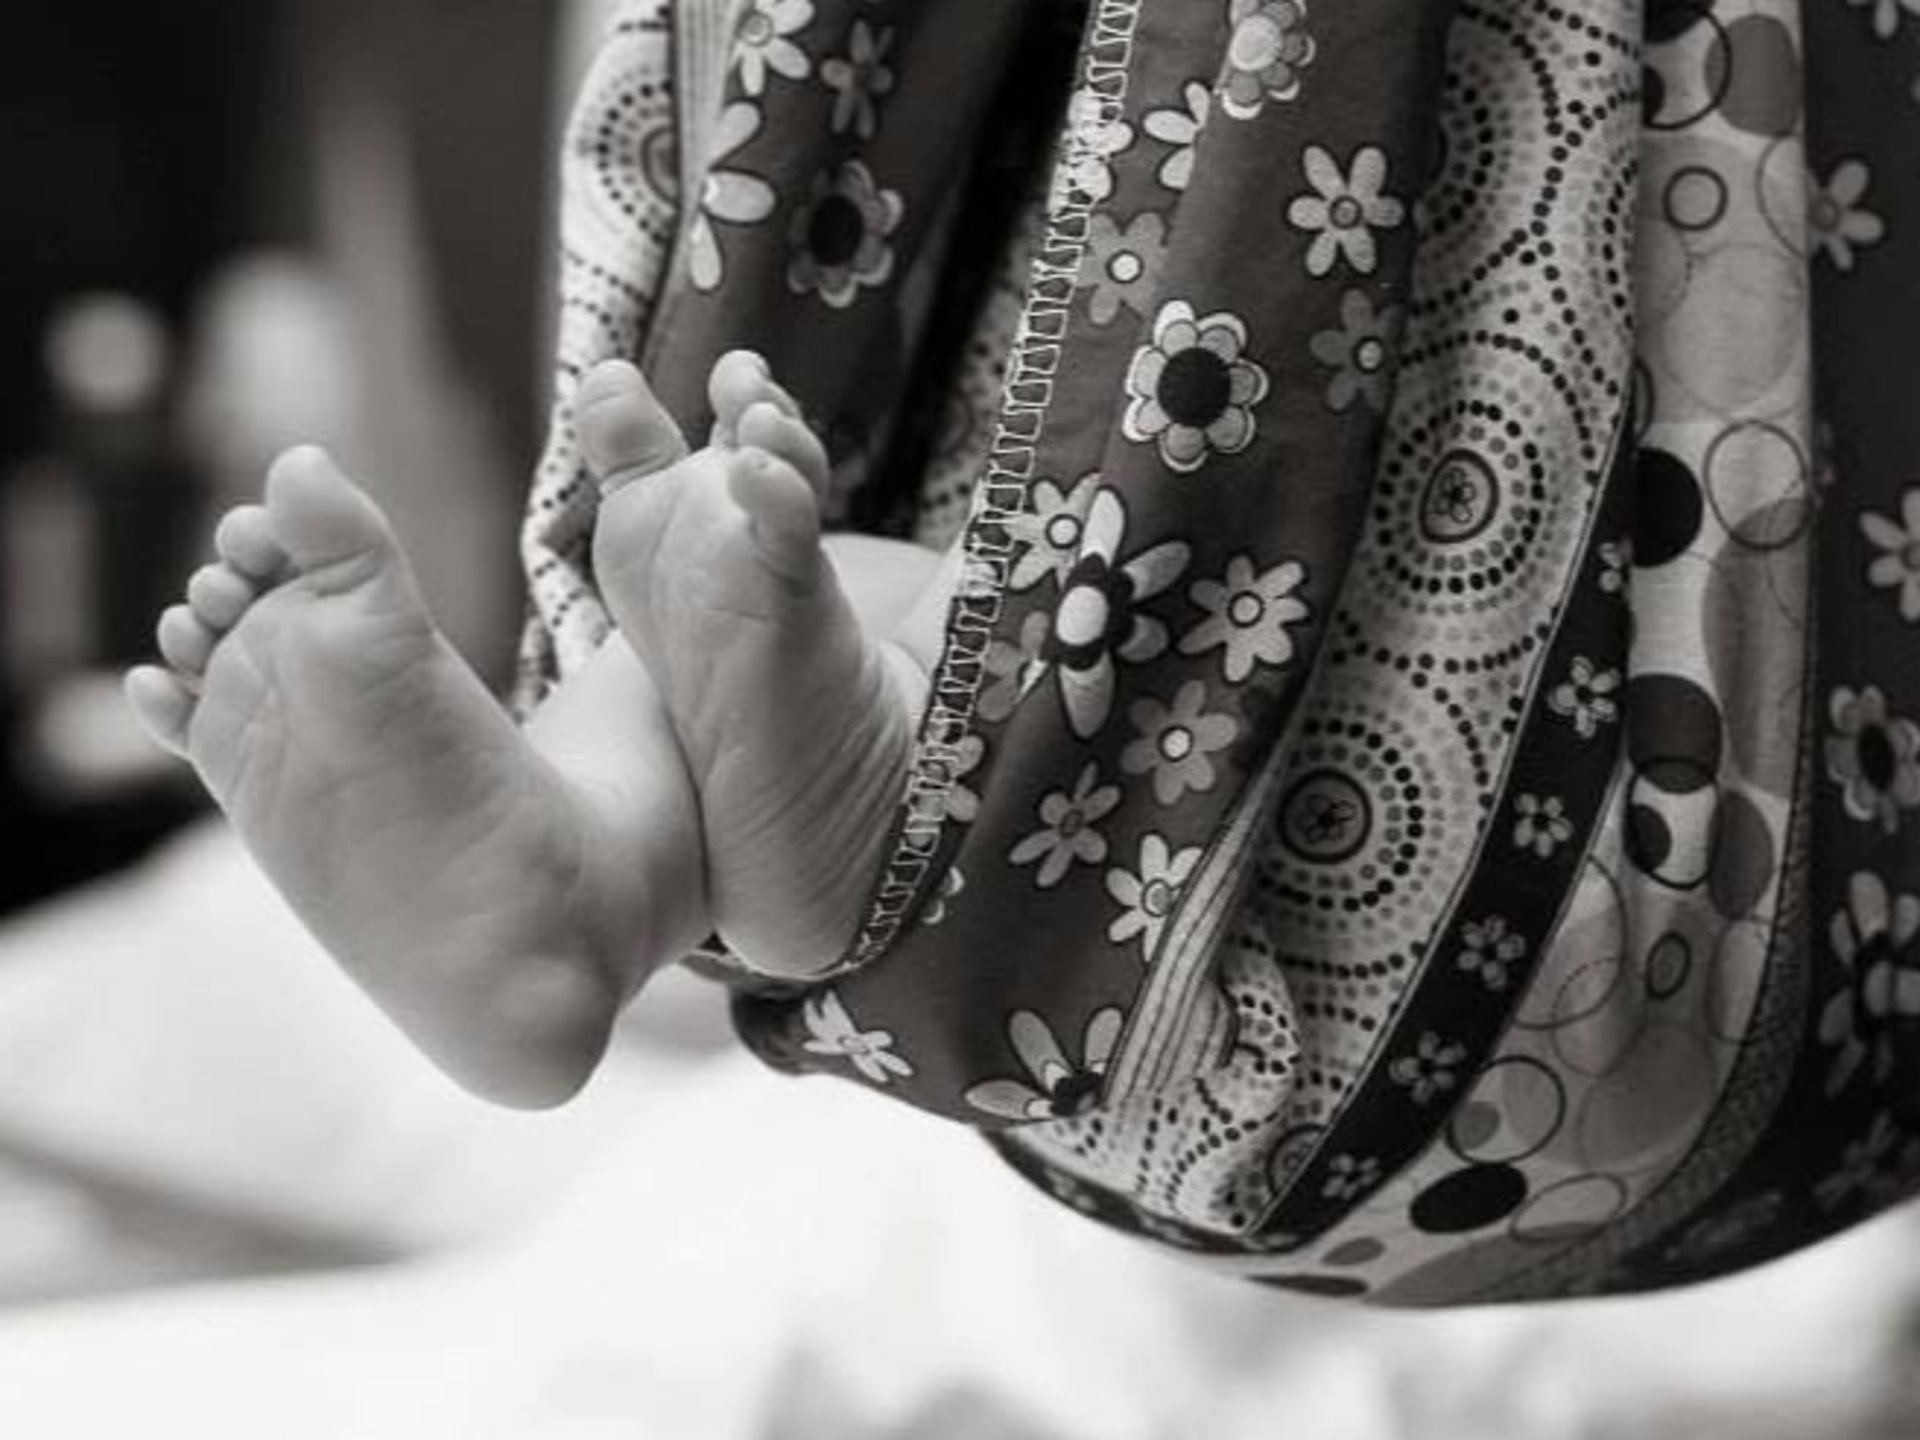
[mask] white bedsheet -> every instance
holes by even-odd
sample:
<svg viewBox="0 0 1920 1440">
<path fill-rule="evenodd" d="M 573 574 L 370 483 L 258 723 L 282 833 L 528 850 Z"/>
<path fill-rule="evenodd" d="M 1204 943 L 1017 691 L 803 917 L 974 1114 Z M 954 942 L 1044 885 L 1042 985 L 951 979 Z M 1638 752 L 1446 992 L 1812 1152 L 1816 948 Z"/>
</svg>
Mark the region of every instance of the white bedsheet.
<svg viewBox="0 0 1920 1440">
<path fill-rule="evenodd" d="M 1031 1193 L 966 1134 L 829 1081 L 786 1082 L 736 1052 L 623 1047 L 582 1106 L 553 1118 L 510 1116 L 464 1100 L 412 1057 L 297 934 L 223 838 L 199 835 L 137 876 L 0 935 L 0 1128 L 319 1231 L 383 1238 L 417 1253 L 405 1263 L 303 1279 L 229 1284 L 0 1314 L 0 1435 L 52 1440 L 190 1436 L 197 1440 L 531 1440 L 958 1437 L 1110 1440 L 1297 1436 L 1323 1440 L 1781 1437 L 1920 1434 L 1898 1322 L 1912 1295 L 1914 1229 L 1901 1218 L 1741 1281 L 1656 1301 L 1433 1317 L 1374 1314 L 1281 1296 L 1209 1277 L 1095 1228 Z"/>
</svg>

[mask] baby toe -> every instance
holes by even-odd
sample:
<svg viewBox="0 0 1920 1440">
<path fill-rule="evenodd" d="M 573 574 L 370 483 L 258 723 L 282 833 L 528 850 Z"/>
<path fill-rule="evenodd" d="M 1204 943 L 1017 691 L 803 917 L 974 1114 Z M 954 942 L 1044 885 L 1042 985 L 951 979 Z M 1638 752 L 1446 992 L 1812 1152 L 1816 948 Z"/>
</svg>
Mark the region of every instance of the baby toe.
<svg viewBox="0 0 1920 1440">
<path fill-rule="evenodd" d="M 195 572 L 187 584 L 186 602 L 191 614 L 216 633 L 232 629 L 256 597 L 255 586 L 223 562 L 205 566 Z"/>
<path fill-rule="evenodd" d="M 741 448 L 765 451 L 793 467 L 809 484 L 818 498 L 825 498 L 831 469 L 825 445 L 811 428 L 796 416 L 764 399 L 749 406 L 741 416 L 737 428 L 737 442 Z"/>
<path fill-rule="evenodd" d="M 811 588 L 822 573 L 819 512 L 813 490 L 801 472 L 777 457 L 754 449 L 740 452 L 728 469 L 728 493 L 748 518 L 750 535 L 763 564 L 786 581 Z"/>
<path fill-rule="evenodd" d="M 265 507 L 257 504 L 237 506 L 224 515 L 214 531 L 215 552 L 240 575 L 264 585 L 276 581 L 290 566 L 290 559 L 274 535 L 270 516 Z"/>
<path fill-rule="evenodd" d="M 139 666 L 128 672 L 124 681 L 124 694 L 137 720 L 154 741 L 177 756 L 186 757 L 188 728 L 195 706 L 195 697 L 177 675 L 157 666 Z"/>
<path fill-rule="evenodd" d="M 156 627 L 156 641 L 161 656 L 176 670 L 187 676 L 196 677 L 204 673 L 218 638 L 214 630 L 201 620 L 190 606 L 182 604 L 170 607 L 162 613 Z"/>
<path fill-rule="evenodd" d="M 639 478 L 661 470 L 687 454 L 685 438 L 638 368 L 625 361 L 609 361 L 595 367 L 582 381 L 575 402 L 576 424 L 588 466 L 600 481 L 603 493 L 610 493 Z"/>
<path fill-rule="evenodd" d="M 744 414 L 756 404 L 766 403 L 797 419 L 801 408 L 786 391 L 774 381 L 767 363 L 758 353 L 748 350 L 735 350 L 723 355 L 715 365 L 709 378 L 708 395 L 714 418 L 712 441 L 717 444 L 729 445 L 740 443 L 739 427 Z"/>
</svg>

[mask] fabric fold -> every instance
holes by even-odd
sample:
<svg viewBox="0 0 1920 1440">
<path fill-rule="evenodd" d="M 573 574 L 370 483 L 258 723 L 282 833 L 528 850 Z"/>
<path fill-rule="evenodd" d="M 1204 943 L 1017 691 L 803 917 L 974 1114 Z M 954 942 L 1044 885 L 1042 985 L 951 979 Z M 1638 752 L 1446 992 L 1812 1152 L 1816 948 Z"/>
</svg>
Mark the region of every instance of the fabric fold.
<svg viewBox="0 0 1920 1440">
<path fill-rule="evenodd" d="M 1904 665 L 1920 615 L 1920 476 L 1902 468 L 1920 395 L 1920 161 L 1911 19 L 1895 7 L 1738 0 L 1677 4 L 1259 0 L 1095 0 L 1090 6 L 741 0 L 701 154 L 655 164 L 696 128 L 673 117 L 668 5 L 634 0 L 583 103 L 573 142 L 562 395 L 527 534 L 534 595 L 529 695 L 605 636 L 583 553 L 593 503 L 566 434 L 566 377 L 602 353 L 638 354 L 689 424 L 711 359 L 739 343 L 764 349 L 829 437 L 851 513 L 904 514 L 923 538 L 946 537 L 966 493 L 962 572 L 909 786 L 861 929 L 837 973 L 807 988 L 734 977 L 742 1035 L 773 1064 L 846 1077 L 989 1133 L 1006 1159 L 1069 1205 L 1234 1272 L 1317 1292 L 1420 1305 L 1636 1288 L 1714 1273 L 1813 1239 L 1907 1193 L 1920 1166 L 1920 910 L 1911 839 L 1920 802 L 1920 699 Z"/>
</svg>

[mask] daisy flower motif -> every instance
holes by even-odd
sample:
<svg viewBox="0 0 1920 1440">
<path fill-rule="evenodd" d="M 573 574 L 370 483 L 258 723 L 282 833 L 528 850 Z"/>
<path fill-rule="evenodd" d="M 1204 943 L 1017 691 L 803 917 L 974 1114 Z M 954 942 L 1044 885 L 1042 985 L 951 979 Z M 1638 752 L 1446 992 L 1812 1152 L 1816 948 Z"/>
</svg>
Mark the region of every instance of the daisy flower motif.
<svg viewBox="0 0 1920 1440">
<path fill-rule="evenodd" d="M 1123 794 L 1118 786 L 1100 784 L 1096 762 L 1089 762 L 1082 770 L 1072 791 L 1053 791 L 1041 799 L 1037 814 L 1043 828 L 1020 840 L 1009 853 L 1008 860 L 1015 866 L 1040 865 L 1035 883 L 1041 889 L 1056 887 L 1074 863 L 1097 865 L 1106 861 L 1110 846 L 1097 827 L 1119 804 Z"/>
<path fill-rule="evenodd" d="M 1857 691 L 1838 687 L 1829 699 L 1829 712 L 1833 733 L 1823 742 L 1828 776 L 1842 787 L 1844 809 L 1854 820 L 1877 821 L 1888 835 L 1898 830 L 1901 811 L 1920 805 L 1920 726 L 1910 719 L 1889 716 L 1884 695 L 1876 686 Z"/>
<path fill-rule="evenodd" d="M 1190 303 L 1174 300 L 1162 306 L 1156 318 L 1151 341 L 1137 350 L 1125 381 L 1130 402 L 1122 420 L 1122 431 L 1131 442 L 1157 444 L 1163 464 L 1180 475 L 1195 473 L 1215 454 L 1238 454 L 1250 444 L 1257 432 L 1253 409 L 1269 395 L 1268 372 L 1245 355 L 1249 339 L 1245 322 L 1225 310 L 1197 318 Z"/>
<path fill-rule="evenodd" d="M 1906 14 L 1920 16 L 1920 0 L 1847 0 L 1852 8 L 1868 8 L 1874 33 L 1881 40 L 1890 40 L 1898 30 L 1903 10 Z"/>
<path fill-rule="evenodd" d="M 1161 594 L 1179 579 L 1189 563 L 1190 549 L 1183 541 L 1165 541 L 1122 559 L 1126 525 L 1125 508 L 1116 491 L 1101 488 L 1089 505 L 1079 557 L 1064 582 L 1042 654 L 1043 666 L 1029 672 L 1031 685 L 1049 669 L 1057 673 L 1063 707 L 1075 737 L 1089 740 L 1105 726 L 1111 714 L 1120 663 L 1141 664 L 1157 658 L 1169 648 L 1169 632 L 1162 622 L 1141 612 L 1141 603 Z"/>
<path fill-rule="evenodd" d="M 1069 1057 L 1044 1017 L 1026 1009 L 1012 1013 L 1008 1023 L 1008 1041 L 1025 1074 L 1020 1078 L 992 1078 L 970 1086 L 963 1096 L 969 1105 L 990 1115 L 1013 1121 L 1040 1121 L 1074 1117 L 1085 1113 L 1097 1103 L 1101 1084 L 1119 1040 L 1125 1019 L 1120 1009 L 1111 1007 L 1094 1012 L 1083 1029 L 1078 1060 Z"/>
<path fill-rule="evenodd" d="M 1842 272 L 1852 271 L 1855 260 L 1855 247 L 1875 244 L 1885 235 L 1885 225 L 1880 217 L 1860 204 L 1870 184 L 1870 169 L 1856 158 L 1842 161 L 1823 184 L 1816 182 L 1810 185 L 1808 220 L 1812 238 L 1820 251 Z"/>
<path fill-rule="evenodd" d="M 1871 586 L 1896 590 L 1901 618 L 1909 623 L 1920 622 L 1920 486 L 1907 489 L 1902 498 L 1899 522 L 1871 512 L 1861 514 L 1860 525 L 1865 538 L 1881 552 L 1869 562 L 1866 578 Z"/>
<path fill-rule="evenodd" d="M 1542 859 L 1550 858 L 1557 848 L 1571 839 L 1574 833 L 1573 823 L 1566 814 L 1563 800 L 1557 796 L 1541 797 L 1527 792 L 1516 798 L 1515 807 L 1517 818 L 1512 837 L 1513 843 L 1517 848 L 1530 851 Z"/>
<path fill-rule="evenodd" d="M 1896 1056 L 1894 1022 L 1920 1020 L 1920 956 L 1912 942 L 1920 931 L 1920 898 L 1910 894 L 1891 896 L 1882 878 L 1870 872 L 1856 872 L 1849 880 L 1847 906 L 1832 916 L 1828 933 L 1833 952 L 1847 968 L 1850 983 L 1830 999 L 1821 1015 L 1819 1033 L 1822 1044 L 1835 1049 L 1825 1093 L 1836 1096 L 1869 1059 L 1873 1084 L 1885 1085 L 1892 1073 Z"/>
<path fill-rule="evenodd" d="M 1065 147 L 1053 178 L 1049 210 L 1056 210 L 1071 200 L 1098 205 L 1110 198 L 1115 189 L 1112 161 L 1131 147 L 1135 138 L 1133 127 L 1120 116 L 1120 106 L 1085 87 L 1075 90 L 1067 110 Z"/>
<path fill-rule="evenodd" d="M 1414 1052 L 1395 1059 L 1389 1067 L 1389 1076 L 1396 1083 L 1409 1090 L 1416 1105 L 1425 1107 L 1439 1096 L 1455 1088 L 1458 1080 L 1458 1068 L 1467 1056 L 1466 1046 L 1456 1043 L 1448 1043 L 1433 1032 L 1426 1032 L 1421 1037 Z"/>
<path fill-rule="evenodd" d="M 721 162 L 754 138 L 763 126 L 761 109 L 747 101 L 736 101 L 725 107 L 716 128 L 714 148 L 716 159 L 706 175 L 688 234 L 689 278 L 695 288 L 706 293 L 718 289 L 725 276 L 725 262 L 714 227 L 716 222 L 737 225 L 754 225 L 766 219 L 776 207 L 777 195 L 772 185 L 760 176 L 744 170 L 728 169 Z"/>
<path fill-rule="evenodd" d="M 1354 153 L 1349 173 L 1344 173 L 1332 154 L 1318 145 L 1309 145 L 1303 155 L 1303 170 L 1313 193 L 1296 196 L 1288 207 L 1287 220 L 1295 229 L 1314 234 L 1306 259 L 1306 269 L 1315 279 L 1327 275 L 1342 257 L 1358 274 L 1372 274 L 1378 262 L 1374 231 L 1397 228 L 1406 216 L 1402 200 L 1381 193 L 1387 174 L 1387 158 L 1380 148 L 1366 145 Z"/>
<path fill-rule="evenodd" d="M 1077 561 L 1085 527 L 1085 517 L 1101 481 L 1097 471 L 1084 476 L 1067 491 L 1048 478 L 1037 481 L 1031 491 L 1031 509 L 1007 522 L 1010 539 L 1015 545 L 1024 547 L 1009 573 L 1008 588 L 1018 593 L 1030 590 L 1049 577 L 1058 585 L 1063 584 Z"/>
<path fill-rule="evenodd" d="M 1377 1158 L 1343 1153 L 1332 1157 L 1322 1191 L 1323 1198 L 1339 1201 L 1356 1200 L 1377 1186 L 1382 1178 L 1382 1166 Z"/>
<path fill-rule="evenodd" d="M 1088 311 L 1095 325 L 1106 326 L 1126 307 L 1144 318 L 1148 313 L 1166 249 L 1166 224 L 1160 213 L 1146 210 L 1122 228 L 1106 213 L 1096 213 L 1089 223 L 1088 241 L 1077 284 L 1092 291 Z"/>
<path fill-rule="evenodd" d="M 896 83 L 895 72 L 885 62 L 897 34 L 892 27 L 872 27 L 864 20 L 856 20 L 849 37 L 847 54 L 826 59 L 820 67 L 820 80 L 835 93 L 831 123 L 835 134 L 851 131 L 863 139 L 871 139 L 878 129 L 877 102 L 892 92 Z"/>
<path fill-rule="evenodd" d="M 1238 733 L 1238 723 L 1225 715 L 1205 711 L 1206 685 L 1197 679 L 1183 685 L 1170 706 L 1149 695 L 1134 702 L 1128 712 L 1138 736 L 1121 751 L 1120 768 L 1129 775 L 1149 775 L 1156 800 L 1163 805 L 1172 805 L 1189 792 L 1210 791 L 1218 778 L 1212 756 L 1228 747 Z"/>
<path fill-rule="evenodd" d="M 947 871 L 936 894 L 926 902 L 920 914 L 919 923 L 922 927 L 935 927 L 945 922 L 952 906 L 966 888 L 965 876 L 957 865 Z"/>
<path fill-rule="evenodd" d="M 1106 930 L 1109 939 L 1118 945 L 1139 939 L 1143 962 L 1151 962 L 1165 926 L 1202 855 L 1201 846 L 1173 852 L 1163 836 L 1151 832 L 1142 838 L 1137 869 L 1118 867 L 1108 870 L 1105 883 L 1108 893 L 1122 909 Z"/>
<path fill-rule="evenodd" d="M 898 192 L 880 187 L 865 163 L 854 158 L 816 176 L 807 201 L 796 210 L 789 230 L 790 260 L 786 280 L 795 294 L 813 293 L 832 308 L 843 309 L 853 304 L 861 288 L 883 287 L 892 276 L 896 256 L 889 241 L 904 216 L 904 204 Z"/>
<path fill-rule="evenodd" d="M 1602 592 L 1615 595 L 1625 595 L 1629 589 L 1633 550 L 1631 538 L 1615 541 L 1603 542 L 1597 550 L 1602 564 L 1597 583 Z"/>
<path fill-rule="evenodd" d="M 882 1086 L 890 1084 L 893 1077 L 909 1078 L 915 1073 L 911 1064 L 893 1051 L 894 1036 L 886 1030 L 861 1030 L 851 1018 L 836 991 L 826 990 L 808 1000 L 802 1008 L 802 1018 L 810 1037 L 802 1045 L 808 1053 L 845 1058 L 868 1080 Z"/>
<path fill-rule="evenodd" d="M 1402 307 L 1391 305 L 1377 310 L 1365 292 L 1349 288 L 1342 297 L 1339 328 L 1319 331 L 1310 339 L 1310 350 L 1316 360 L 1334 370 L 1325 396 L 1329 409 L 1342 414 L 1360 400 L 1376 414 L 1384 411 L 1390 397 L 1390 385 L 1395 368 L 1397 339 L 1405 319 Z"/>
<path fill-rule="evenodd" d="M 743 92 L 757 98 L 766 90 L 769 71 L 793 80 L 802 80 L 811 72 L 806 52 L 789 38 L 810 24 L 815 12 L 813 0 L 751 0 L 740 20 L 735 36 L 733 58 Z"/>
<path fill-rule="evenodd" d="M 983 661 L 983 668 L 990 681 L 981 692 L 976 708 L 980 717 L 994 724 L 1006 720 L 1047 669 L 1043 656 L 1052 628 L 1051 618 L 1046 611 L 1034 611 L 1025 616 L 1016 640 L 1011 642 L 997 638 L 990 643 Z"/>
<path fill-rule="evenodd" d="M 1207 123 L 1212 103 L 1212 90 L 1201 81 L 1188 81 L 1183 88 L 1181 105 L 1150 110 L 1143 120 L 1143 128 L 1149 137 L 1175 148 L 1163 161 L 1157 173 L 1160 183 L 1169 190 L 1182 193 L 1190 184 L 1198 140 Z"/>
<path fill-rule="evenodd" d="M 980 735 L 967 735 L 954 749 L 951 764 L 951 784 L 946 797 L 946 812 L 949 819 L 959 823 L 970 823 L 977 818 L 980 806 L 978 795 L 962 781 L 978 769 L 985 756 L 985 741 Z"/>
<path fill-rule="evenodd" d="M 1228 47 L 1225 76 L 1221 88 L 1221 109 L 1238 120 L 1256 117 L 1268 101 L 1287 101 L 1296 97 L 1301 87 L 1301 74 L 1317 53 L 1315 43 L 1306 30 L 1306 6 L 1299 0 L 1232 0 L 1229 18 L 1233 28 Z"/>
<path fill-rule="evenodd" d="M 1461 971 L 1478 976 L 1490 991 L 1504 992 L 1511 981 L 1511 967 L 1525 957 L 1528 947 L 1524 938 L 1511 930 L 1506 919 L 1500 916 L 1492 916 L 1462 929 L 1462 949 L 1456 961 Z"/>
<path fill-rule="evenodd" d="M 1898 1191 L 1896 1183 L 1898 1172 L 1907 1170 L 1915 1159 L 1916 1146 L 1911 1142 L 1902 1147 L 1902 1134 L 1889 1113 L 1883 1111 L 1876 1116 L 1866 1133 L 1844 1148 L 1839 1169 L 1815 1187 L 1815 1197 L 1822 1208 L 1830 1211 L 1837 1208 L 1858 1192 L 1871 1201 L 1894 1198 Z"/>
<path fill-rule="evenodd" d="M 1244 554 L 1232 557 L 1221 580 L 1199 580 L 1189 588 L 1189 599 L 1205 613 L 1205 618 L 1182 636 L 1178 648 L 1183 655 L 1200 655 L 1216 648 L 1222 649 L 1222 669 L 1227 680 L 1237 684 L 1246 680 L 1258 666 L 1282 667 L 1294 658 L 1295 646 L 1287 628 L 1306 619 L 1310 609 L 1296 594 L 1306 576 L 1302 564 L 1288 561 L 1263 572 L 1257 569 L 1253 556 Z"/>
<path fill-rule="evenodd" d="M 1553 690 L 1547 698 L 1552 712 L 1570 720 L 1581 739 L 1592 739 L 1601 726 L 1615 721 L 1619 715 L 1619 706 L 1615 698 L 1623 683 L 1620 672 L 1613 669 L 1600 670 L 1585 656 L 1575 658 L 1571 665 L 1568 679 Z"/>
</svg>

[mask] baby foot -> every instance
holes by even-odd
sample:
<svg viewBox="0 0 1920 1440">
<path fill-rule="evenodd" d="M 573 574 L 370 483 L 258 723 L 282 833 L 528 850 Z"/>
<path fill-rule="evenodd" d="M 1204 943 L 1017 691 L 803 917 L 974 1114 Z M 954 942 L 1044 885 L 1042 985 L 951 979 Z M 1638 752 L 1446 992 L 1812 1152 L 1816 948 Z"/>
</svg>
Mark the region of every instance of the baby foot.
<svg viewBox="0 0 1920 1440">
<path fill-rule="evenodd" d="M 831 966 L 851 939 L 904 786 L 927 681 L 907 654 L 863 630 L 821 545 L 818 499 L 828 479 L 825 451 L 756 357 L 736 352 L 717 365 L 712 382 L 716 444 L 649 476 L 606 472 L 594 552 L 597 579 L 616 621 L 653 672 L 675 722 L 702 805 L 710 911 L 719 934 L 749 963 L 765 972 L 799 978 Z M 610 365 L 588 377 L 579 414 L 583 444 L 591 458 L 646 429 L 665 436 L 673 426 L 632 366 Z"/>
<path fill-rule="evenodd" d="M 535 752 L 431 623 L 385 516 L 316 449 L 286 455 L 268 476 L 264 505 L 241 506 L 222 519 L 214 538 L 221 561 L 194 574 L 184 603 L 163 614 L 157 636 L 166 667 L 140 667 L 127 676 L 130 702 L 157 739 L 190 761 L 257 861 L 318 939 L 431 1057 L 472 1090 L 508 1104 L 557 1104 L 581 1085 L 603 1053 L 613 1016 L 639 980 L 625 959 L 645 917 L 631 912 L 641 888 L 604 870 L 622 860 L 589 802 Z"/>
</svg>

